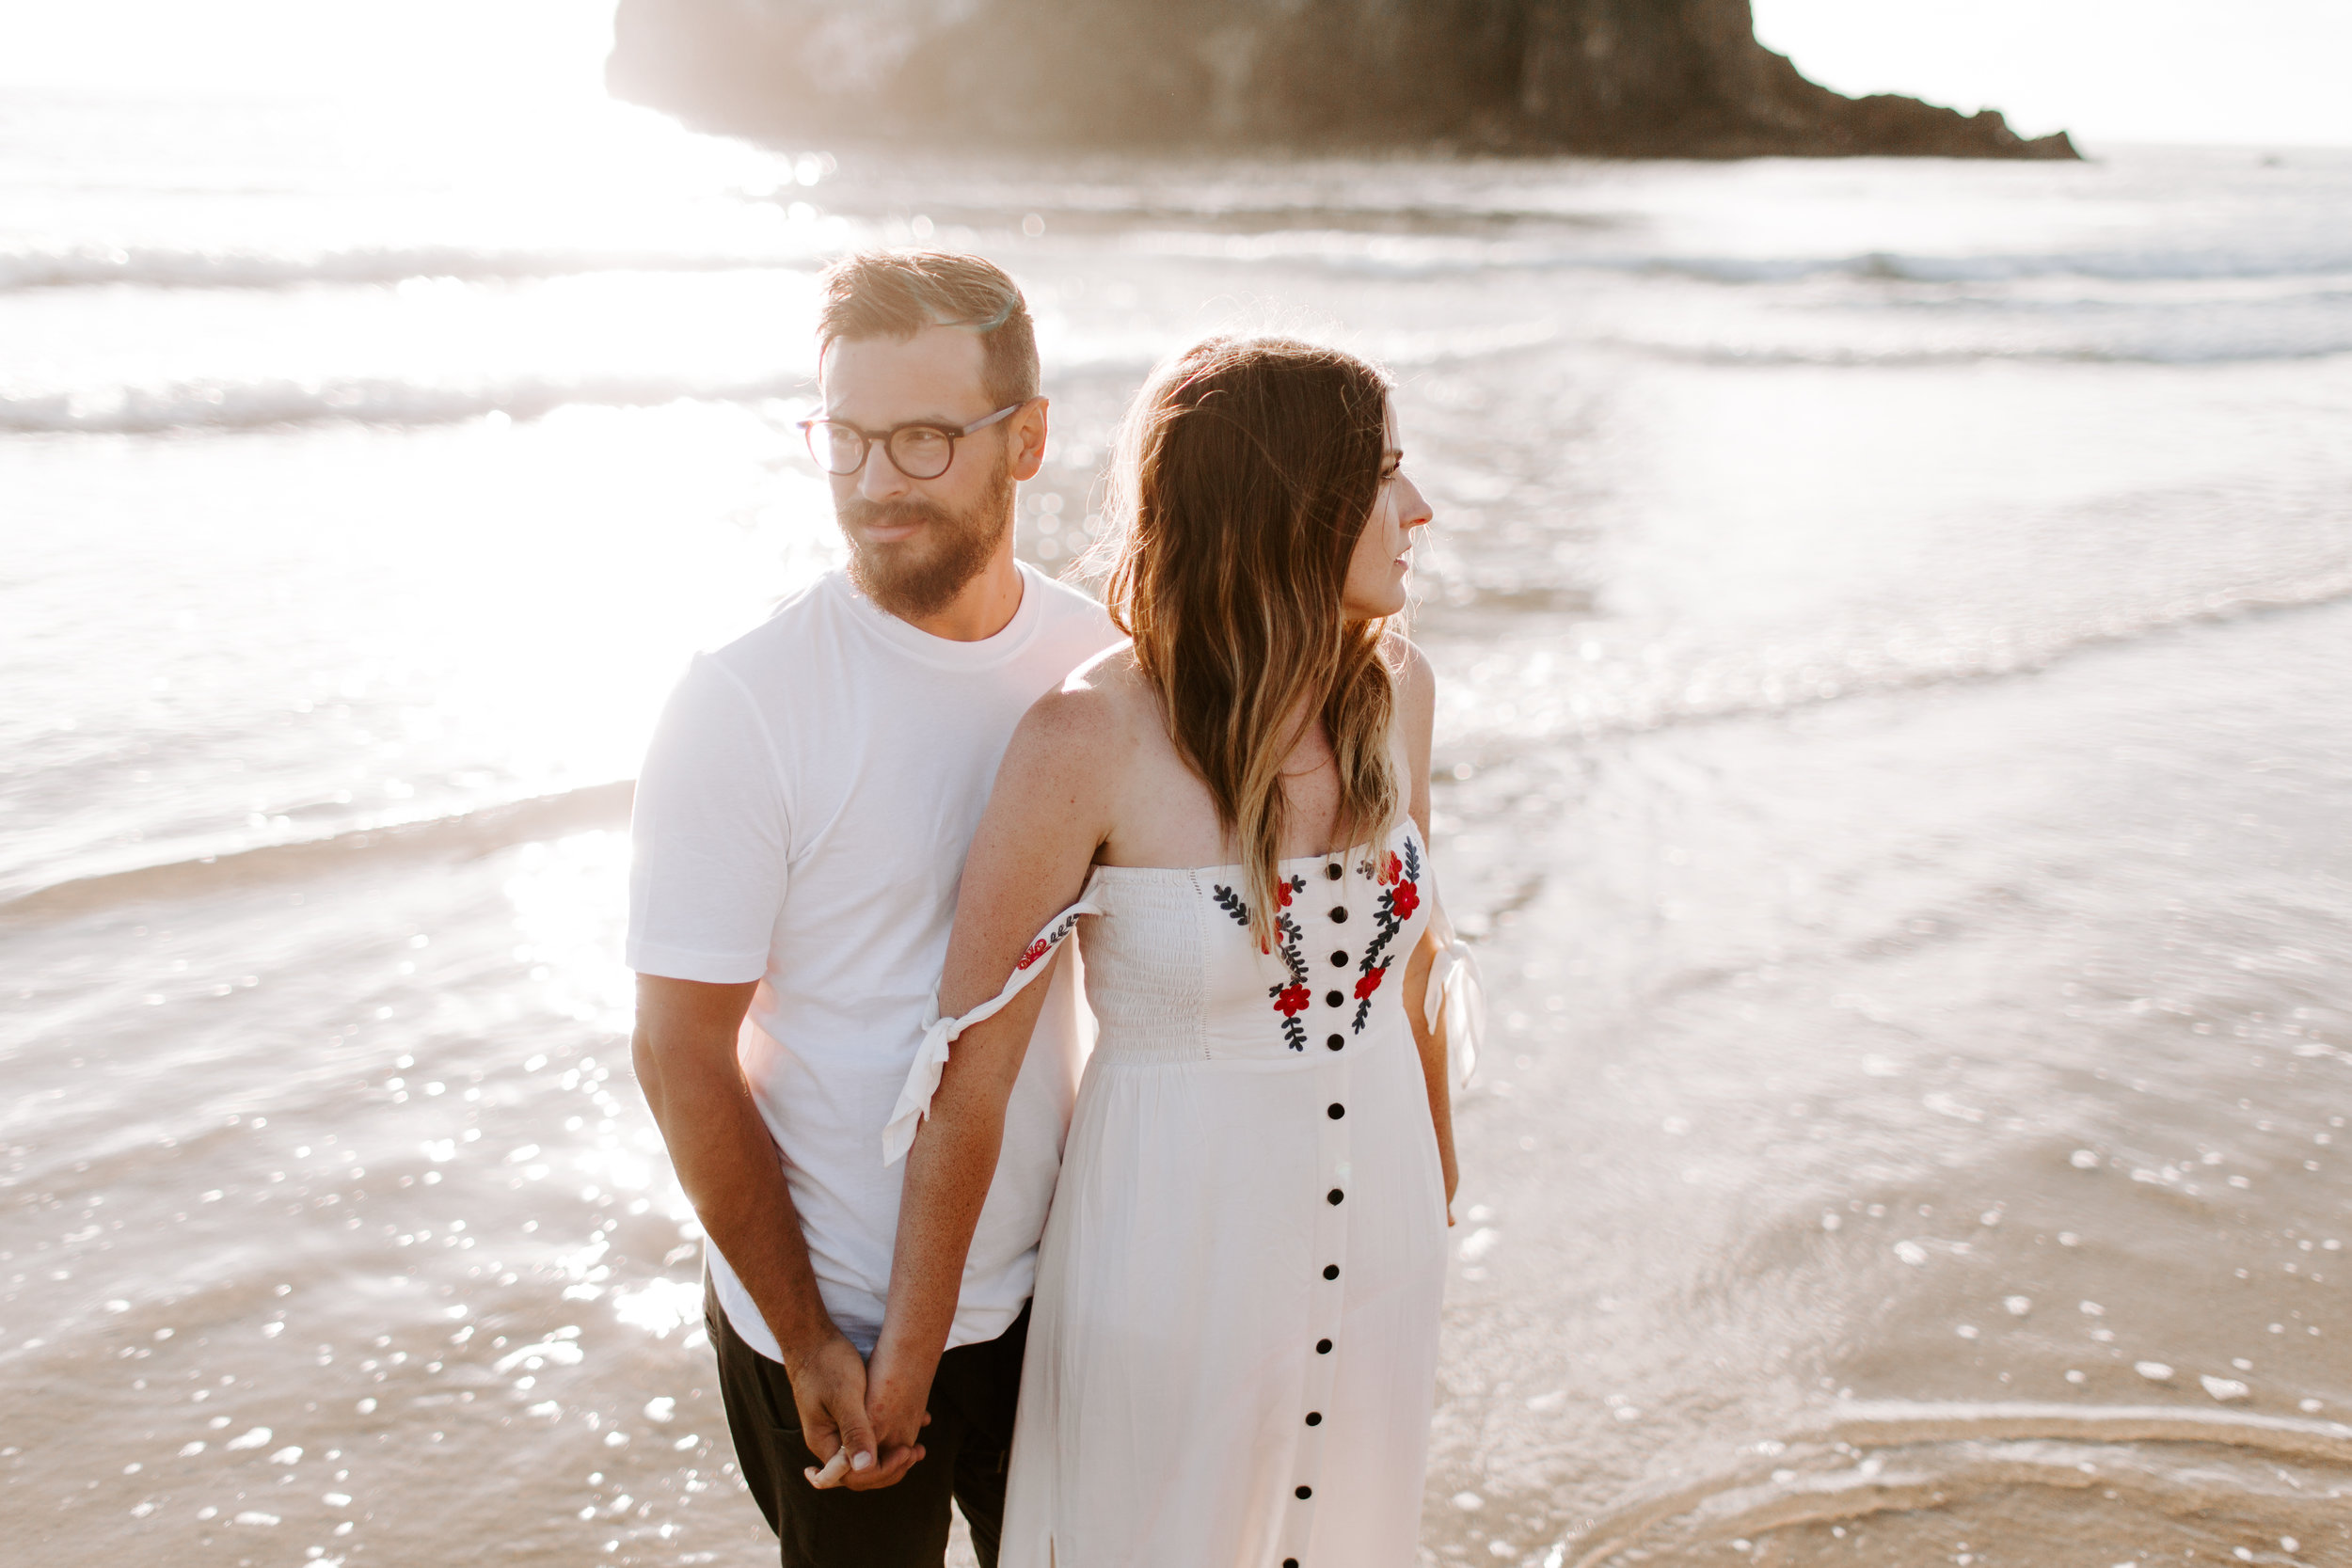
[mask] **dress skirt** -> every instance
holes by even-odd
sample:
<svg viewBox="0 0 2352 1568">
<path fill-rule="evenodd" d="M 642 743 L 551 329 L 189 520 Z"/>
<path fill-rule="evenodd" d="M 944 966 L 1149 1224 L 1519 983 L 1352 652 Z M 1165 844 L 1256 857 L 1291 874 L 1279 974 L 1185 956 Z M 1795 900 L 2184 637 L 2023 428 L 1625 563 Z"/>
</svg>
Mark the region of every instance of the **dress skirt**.
<svg viewBox="0 0 2352 1568">
<path fill-rule="evenodd" d="M 1422 1070 L 1394 981 L 1421 925 L 1397 856 L 1357 851 L 1343 879 L 1322 856 L 1300 863 L 1284 956 L 1258 952 L 1217 895 L 1232 891 L 1216 873 L 1104 868 L 1089 894 L 1106 912 L 1081 925 L 1088 984 L 1104 1033 L 1083 1078 L 1041 1250 L 1011 1460 L 1001 1560 L 1005 1568 L 1397 1568 L 1416 1562 L 1447 1243 L 1442 1178 Z"/>
</svg>

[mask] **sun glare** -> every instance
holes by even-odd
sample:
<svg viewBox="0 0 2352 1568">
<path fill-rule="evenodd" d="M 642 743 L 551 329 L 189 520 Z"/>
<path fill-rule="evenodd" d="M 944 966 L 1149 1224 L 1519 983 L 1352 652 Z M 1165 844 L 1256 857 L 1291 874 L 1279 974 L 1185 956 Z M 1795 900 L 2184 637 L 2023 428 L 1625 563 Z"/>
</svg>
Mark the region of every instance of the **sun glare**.
<svg viewBox="0 0 2352 1568">
<path fill-rule="evenodd" d="M 428 103 L 453 95 L 543 103 L 602 97 L 601 66 L 611 37 L 613 0 L 226 0 L 194 6 L 167 0 L 82 0 L 71 6 L 0 0 L 0 82 L 19 87 L 167 92 L 406 97 Z"/>
<path fill-rule="evenodd" d="M 2129 7 L 2091 0 L 1753 0 L 1756 35 L 1815 80 L 1847 94 L 1902 93 L 1963 109 L 1998 108 L 2024 135 L 2067 129 L 2081 142 L 2352 144 L 2352 97 L 2341 88 L 2342 63 L 2352 56 L 2352 8 L 2338 0 L 2249 0 L 2226 8 L 2202 0 L 2145 0 Z"/>
</svg>

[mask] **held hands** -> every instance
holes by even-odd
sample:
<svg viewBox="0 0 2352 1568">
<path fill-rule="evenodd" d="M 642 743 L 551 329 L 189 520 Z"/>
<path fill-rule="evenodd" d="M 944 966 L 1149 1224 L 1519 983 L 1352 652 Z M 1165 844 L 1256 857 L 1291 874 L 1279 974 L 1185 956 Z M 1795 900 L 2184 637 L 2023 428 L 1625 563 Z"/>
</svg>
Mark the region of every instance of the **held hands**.
<svg viewBox="0 0 2352 1568">
<path fill-rule="evenodd" d="M 930 1418 L 917 1406 L 911 1416 L 895 1415 L 891 1433 L 897 1440 L 878 1442 L 878 1419 L 868 1412 L 869 1379 L 865 1360 L 849 1341 L 837 1333 L 788 1370 L 805 1446 L 825 1461 L 821 1468 L 805 1467 L 804 1474 L 814 1488 L 878 1489 L 896 1483 L 925 1453 L 913 1437 Z"/>
<path fill-rule="evenodd" d="M 921 1430 L 932 1420 L 925 1407 L 935 1362 L 918 1374 L 886 1342 L 879 1346 L 867 1374 L 866 1415 L 880 1454 L 880 1464 L 872 1472 L 850 1474 L 845 1483 L 853 1489 L 873 1489 L 894 1483 L 927 1452 L 918 1441 Z"/>
</svg>

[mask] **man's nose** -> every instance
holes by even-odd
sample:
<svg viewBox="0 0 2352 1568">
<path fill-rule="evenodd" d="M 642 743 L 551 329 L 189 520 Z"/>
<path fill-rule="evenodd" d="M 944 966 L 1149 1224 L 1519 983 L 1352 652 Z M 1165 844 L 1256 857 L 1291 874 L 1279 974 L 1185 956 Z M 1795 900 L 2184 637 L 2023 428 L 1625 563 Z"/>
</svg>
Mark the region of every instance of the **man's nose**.
<svg viewBox="0 0 2352 1568">
<path fill-rule="evenodd" d="M 863 499 L 879 501 L 894 499 L 907 493 L 910 483 L 890 459 L 885 445 L 877 441 L 869 449 L 866 459 L 856 477 L 856 493 Z"/>
</svg>

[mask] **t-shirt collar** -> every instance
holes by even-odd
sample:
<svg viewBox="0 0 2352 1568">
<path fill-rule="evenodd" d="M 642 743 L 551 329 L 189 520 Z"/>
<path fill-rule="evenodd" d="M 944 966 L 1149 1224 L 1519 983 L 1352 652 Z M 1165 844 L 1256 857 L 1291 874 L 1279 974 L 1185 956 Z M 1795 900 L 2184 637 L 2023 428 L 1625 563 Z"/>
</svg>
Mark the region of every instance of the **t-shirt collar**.
<svg viewBox="0 0 2352 1568">
<path fill-rule="evenodd" d="M 988 638 L 969 641 L 935 637 L 882 609 L 855 588 L 845 570 L 828 574 L 827 584 L 849 605 L 853 619 L 895 649 L 923 662 L 940 668 L 970 671 L 991 669 L 1023 653 L 1035 637 L 1042 618 L 1043 578 L 1026 562 L 1016 562 L 1022 588 L 1021 602 L 1006 626 Z"/>
</svg>

